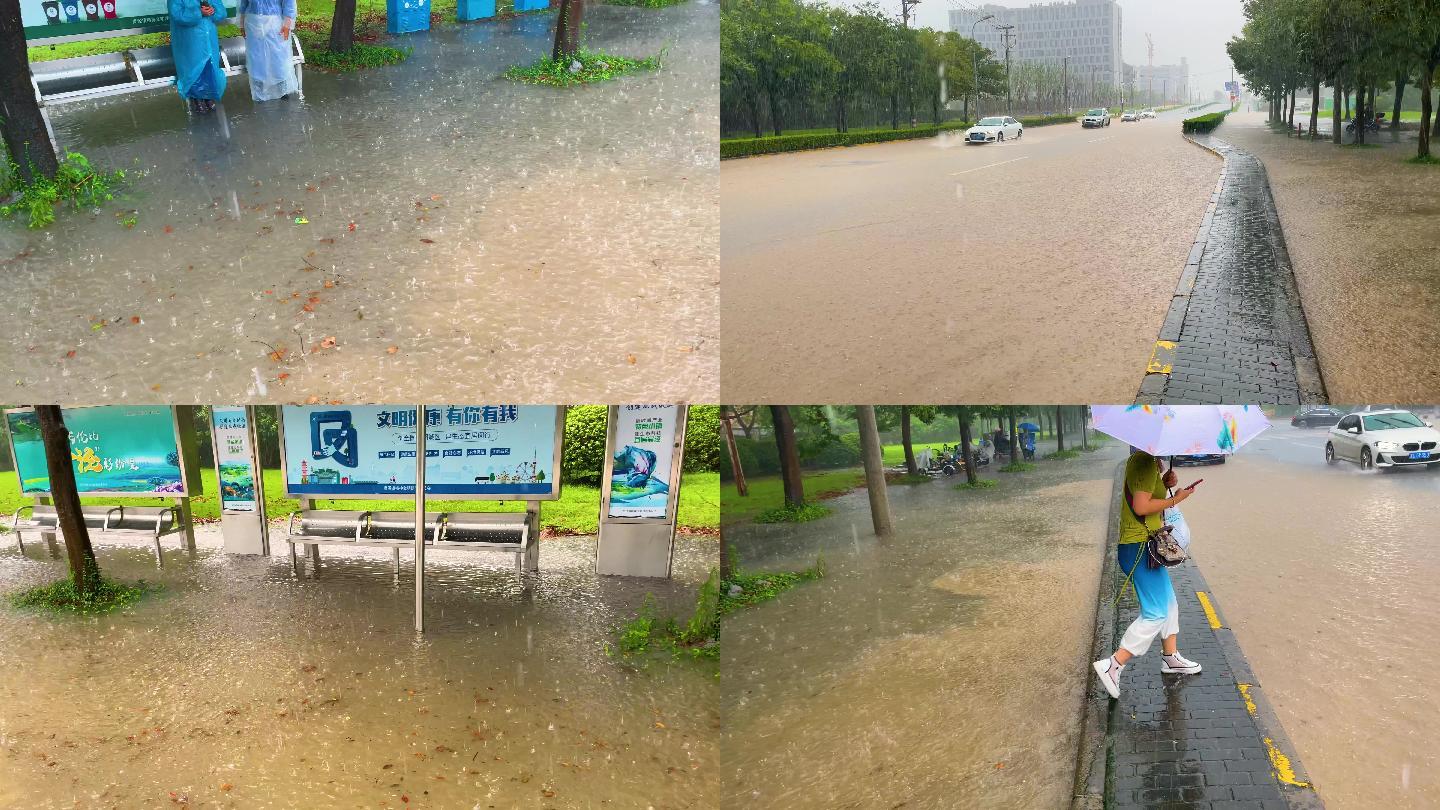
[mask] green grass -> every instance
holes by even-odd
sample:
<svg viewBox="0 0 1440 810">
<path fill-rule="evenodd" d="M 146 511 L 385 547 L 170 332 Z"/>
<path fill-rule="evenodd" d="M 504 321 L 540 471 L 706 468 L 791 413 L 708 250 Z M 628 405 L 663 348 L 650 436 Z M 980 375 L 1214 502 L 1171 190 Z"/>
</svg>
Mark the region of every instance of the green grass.
<svg viewBox="0 0 1440 810">
<path fill-rule="evenodd" d="M 1407 159 L 1405 162 L 1417 165 L 1422 165 L 1433 166 L 1440 165 L 1440 156 L 1433 155 L 1421 156 L 1417 155 Z"/>
<path fill-rule="evenodd" d="M 805 582 L 821 579 L 825 576 L 824 561 L 820 558 L 814 567 L 796 572 L 744 572 L 736 570 L 730 578 L 721 583 L 718 614 L 722 617 L 739 609 L 773 599 L 785 592 Z"/>
<path fill-rule="evenodd" d="M 662 8 L 677 5 L 686 0 L 607 0 L 607 4 L 651 8 Z"/>
<path fill-rule="evenodd" d="M 32 587 L 10 594 L 8 598 L 13 606 L 20 608 L 32 608 L 55 613 L 75 613 L 83 615 L 95 615 L 108 613 L 135 603 L 148 593 L 156 591 L 159 587 L 141 581 L 133 586 L 102 579 L 93 593 L 82 594 L 75 589 L 73 580 L 67 577 L 44 585 Z"/>
<path fill-rule="evenodd" d="M 547 56 L 527 66 L 511 66 L 505 73 L 506 78 L 523 83 L 562 87 L 606 81 L 631 73 L 646 70 L 659 70 L 663 53 L 641 59 L 636 59 L 583 49 L 572 57 L 557 60 Z M 577 62 L 581 66 L 572 72 L 571 66 Z"/>
<path fill-rule="evenodd" d="M 887 485 L 913 485 L 927 483 L 934 480 L 931 476 L 922 474 L 911 475 L 907 473 L 887 477 Z"/>
<path fill-rule="evenodd" d="M 797 507 L 783 505 L 762 511 L 753 518 L 755 523 L 797 523 L 813 521 L 825 517 L 831 513 L 830 508 L 814 502 L 807 502 Z"/>
<path fill-rule="evenodd" d="M 559 534 L 591 534 L 598 531 L 599 487 L 581 484 L 564 484 L 559 500 L 541 502 L 541 525 Z M 710 532 L 719 528 L 719 473 L 687 473 L 683 475 L 677 518 L 682 529 Z M 297 499 L 284 498 L 280 470 L 265 470 L 263 475 L 267 515 L 272 519 L 283 519 L 299 508 Z M 470 512 L 524 511 L 523 501 L 468 501 L 428 499 L 426 508 L 437 511 Z M 203 494 L 190 500 L 196 519 L 215 519 L 220 517 L 214 468 L 204 468 L 201 472 Z M 404 510 L 414 508 L 411 499 L 393 500 L 317 500 L 317 507 L 354 510 Z M 17 477 L 12 473 L 0 474 L 0 510 L 6 523 L 17 508 L 33 501 L 19 491 Z M 168 505 L 170 501 L 160 498 L 82 498 L 82 504 L 119 503 L 137 505 Z"/>
<path fill-rule="evenodd" d="M 762 512 L 784 507 L 783 484 L 780 477 L 772 475 L 747 478 L 748 494 L 745 498 L 738 495 L 733 481 L 723 483 L 721 498 L 724 505 L 723 517 L 726 524 L 753 519 Z M 864 482 L 863 470 L 856 468 L 838 470 L 806 471 L 802 473 L 802 481 L 807 501 L 814 501 L 848 492 Z"/>
<path fill-rule="evenodd" d="M 1046 459 L 1061 460 L 1065 460 L 1077 458 L 1080 454 L 1078 450 L 1072 448 L 1050 453 L 1045 456 Z"/>
<path fill-rule="evenodd" d="M 713 569 L 698 593 L 694 612 L 683 624 L 673 617 L 659 617 L 652 594 L 647 593 L 636 615 L 612 630 L 614 645 L 606 644 L 607 651 L 613 658 L 642 669 L 662 654 L 669 659 L 718 659 L 720 637 L 719 612 L 721 599 L 718 571 Z"/>
<path fill-rule="evenodd" d="M 998 486 L 998 482 L 993 479 L 980 478 L 973 483 L 966 481 L 956 485 L 954 489 L 961 490 L 976 490 L 993 488 Z"/>
<path fill-rule="evenodd" d="M 400 63 L 409 57 L 411 49 L 357 42 L 348 51 L 336 53 L 325 49 L 323 40 L 317 37 L 312 42 L 310 37 L 302 36 L 302 41 L 306 47 L 308 64 L 321 69 L 342 73 Z"/>
<path fill-rule="evenodd" d="M 1024 462 L 1012 462 L 997 469 L 1001 472 L 1010 473 L 1016 473 L 1030 471 L 1035 469 L 1035 464 Z"/>
</svg>

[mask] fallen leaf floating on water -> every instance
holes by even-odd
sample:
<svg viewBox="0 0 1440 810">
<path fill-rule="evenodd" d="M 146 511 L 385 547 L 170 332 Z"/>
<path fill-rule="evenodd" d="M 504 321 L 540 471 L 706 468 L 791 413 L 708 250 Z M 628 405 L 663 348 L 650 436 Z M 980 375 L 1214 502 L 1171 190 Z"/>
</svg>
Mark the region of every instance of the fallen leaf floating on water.
<svg viewBox="0 0 1440 810">
<path fill-rule="evenodd" d="M 169 225 L 165 225 L 163 228 L 164 233 L 169 234 L 173 234 L 174 230 L 173 226 Z"/>
<path fill-rule="evenodd" d="M 337 339 L 333 336 L 326 336 L 319 344 L 320 349 L 327 349 L 334 348 L 337 344 Z"/>
<path fill-rule="evenodd" d="M 398 346 L 393 345 L 387 348 L 387 354 L 393 355 L 397 353 L 399 350 Z"/>
<path fill-rule="evenodd" d="M 637 357 L 633 354 L 628 354 L 627 357 L 627 362 L 631 365 L 635 365 L 637 362 Z"/>
<path fill-rule="evenodd" d="M 307 398 L 306 403 L 312 405 L 320 403 L 320 397 L 313 395 Z"/>
<path fill-rule="evenodd" d="M 132 324 L 140 324 L 142 319 L 138 316 L 132 316 L 130 320 Z"/>
<path fill-rule="evenodd" d="M 427 238 L 421 238 L 419 241 L 425 244 L 434 244 L 434 240 Z"/>
<path fill-rule="evenodd" d="M 226 782 L 228 783 L 223 783 L 220 787 L 221 790 L 227 792 L 231 791 L 233 788 L 233 784 Z"/>
<path fill-rule="evenodd" d="M 65 358 L 69 359 L 73 359 L 77 354 L 77 350 L 69 350 L 65 356 Z"/>
</svg>

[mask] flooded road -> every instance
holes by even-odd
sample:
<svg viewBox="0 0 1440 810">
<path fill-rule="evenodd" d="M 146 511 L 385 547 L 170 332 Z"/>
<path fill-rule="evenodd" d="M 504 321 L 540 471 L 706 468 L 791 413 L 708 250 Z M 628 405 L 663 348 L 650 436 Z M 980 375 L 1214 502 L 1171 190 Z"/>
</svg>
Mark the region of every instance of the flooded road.
<svg viewBox="0 0 1440 810">
<path fill-rule="evenodd" d="M 788 526 L 743 525 L 733 529 L 730 544 L 744 569 L 802 569 L 823 556 L 828 576 L 726 618 L 723 633 L 723 805 L 738 808 L 1004 807 L 1024 808 L 1064 806 L 1071 794 L 1112 474 L 1121 450 L 1115 446 L 1066 462 L 1040 462 L 1035 472 L 1002 476 L 998 489 L 958 492 L 951 479 L 889 489 L 896 525 L 895 537 L 881 544 L 872 534 L 864 490 L 826 502 L 836 513 L 813 523 Z"/>
<path fill-rule="evenodd" d="M 832 401 L 838 390 L 852 399 L 885 404 L 918 401 L 1047 402 L 1124 401 L 1132 400 L 1219 174 L 1221 161 L 1181 138 L 1179 111 L 1151 120 L 1086 130 L 1077 123 L 1028 129 L 1020 140 L 969 147 L 957 136 L 724 161 L 722 168 L 724 321 L 723 386 L 727 401 Z M 824 352 L 776 353 L 775 345 L 825 346 Z M 804 306 L 776 306 L 775 301 L 804 301 Z"/>
<path fill-rule="evenodd" d="M 714 538 L 680 537 L 673 581 L 600 578 L 593 574 L 594 537 L 545 540 L 540 571 L 523 588 L 504 555 L 427 553 L 427 632 L 420 638 L 411 629 L 413 590 L 408 556 L 397 576 L 385 550 L 326 548 L 321 579 L 293 580 L 286 559 L 228 557 L 216 549 L 212 530 L 193 557 L 167 550 L 162 592 L 123 614 L 63 621 L 0 607 L 0 786 L 0 806 L 33 808 L 240 807 L 503 808 L 714 807 L 718 799 L 718 690 L 714 664 L 659 664 L 636 672 L 612 662 L 602 648 L 611 627 L 632 615 L 646 593 L 654 593 L 661 611 L 688 616 L 699 584 L 716 561 Z M 0 550 L 0 592 L 45 581 L 65 570 L 37 541 L 22 560 L 8 541 Z M 112 578 L 158 578 L 146 548 L 105 543 L 96 548 L 101 566 Z"/>
<path fill-rule="evenodd" d="M 1303 141 L 1270 132 L 1262 112 L 1230 115 L 1214 134 L 1250 152 L 1265 163 L 1328 396 L 1333 402 L 1370 401 L 1430 402 L 1440 398 L 1440 369 L 1433 360 L 1435 347 L 1440 344 L 1440 328 L 1429 314 L 1440 307 L 1440 266 L 1433 257 L 1440 220 L 1440 193 L 1432 175 L 1402 161 L 1415 155 L 1415 132 L 1369 134 L 1367 149 L 1341 149 L 1328 142 Z M 1336 176 L 1366 177 L 1366 183 L 1341 187 L 1331 183 Z M 1382 326 L 1373 319 L 1354 317 L 1355 312 L 1386 312 Z"/>
<path fill-rule="evenodd" d="M 1440 501 L 1440 471 L 1363 472 L 1349 463 L 1326 467 L 1323 451 L 1326 429 L 1301 430 L 1277 423 L 1223 466 L 1181 469 L 1182 482 L 1202 476 L 1206 481 L 1183 508 L 1195 538 L 1192 550 L 1243 650 L 1328 808 L 1433 807 L 1440 803 L 1440 756 L 1434 744 L 1434 719 L 1440 708 L 1440 673 L 1425 662 L 1440 628 L 1433 597 L 1440 566 L 1430 552 L 1436 503 Z"/>
<path fill-rule="evenodd" d="M 11 309 L 0 325 L 3 383 L 14 401 L 258 401 L 483 398 L 503 392 L 520 401 L 629 401 L 638 391 L 663 390 L 668 399 L 712 401 L 718 392 L 717 5 L 694 0 L 665 10 L 596 5 L 586 17 L 588 47 L 639 58 L 665 50 L 663 69 L 569 90 L 523 85 L 499 77 L 506 67 L 548 54 L 554 15 L 529 15 L 498 22 L 445 26 L 395 41 L 415 51 L 403 64 L 341 76 L 307 70 L 304 100 L 252 105 L 242 82 L 232 82 L 222 115 L 191 119 L 170 91 L 60 108 L 55 120 L 59 141 L 99 164 L 131 172 L 124 196 L 94 214 L 69 212 L 40 233 L 0 221 L 0 259 Z"/>
</svg>

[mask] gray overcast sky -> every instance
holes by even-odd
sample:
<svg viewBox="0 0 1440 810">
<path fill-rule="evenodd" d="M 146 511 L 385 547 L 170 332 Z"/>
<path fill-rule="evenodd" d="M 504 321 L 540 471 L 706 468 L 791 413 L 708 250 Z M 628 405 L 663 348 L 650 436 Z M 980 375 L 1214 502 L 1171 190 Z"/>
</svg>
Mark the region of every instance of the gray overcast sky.
<svg viewBox="0 0 1440 810">
<path fill-rule="evenodd" d="M 1192 88 L 1207 94 L 1229 78 L 1230 62 L 1224 47 L 1230 38 L 1239 34 L 1244 22 L 1240 0 L 1118 0 L 1122 11 L 1123 59 L 1130 64 L 1146 64 L 1146 32 L 1150 33 L 1155 43 L 1155 60 L 1157 64 L 1175 64 L 1183 56 L 1189 59 Z M 919 25 L 944 30 L 948 28 L 948 11 L 952 8 L 978 7 L 986 4 L 986 0 L 923 0 L 917 10 Z M 992 4 L 1010 7 L 1022 7 L 1035 4 L 1024 0 L 989 0 Z M 882 8 L 899 16 L 899 0 L 878 0 Z M 830 0 L 834 4 L 854 7 L 860 0 Z"/>
</svg>

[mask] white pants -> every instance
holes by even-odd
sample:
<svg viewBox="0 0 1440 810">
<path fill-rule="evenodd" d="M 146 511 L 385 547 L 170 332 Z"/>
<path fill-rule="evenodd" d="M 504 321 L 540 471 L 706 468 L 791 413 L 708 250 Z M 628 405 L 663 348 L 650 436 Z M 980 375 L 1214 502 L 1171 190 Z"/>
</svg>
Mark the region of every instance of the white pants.
<svg viewBox="0 0 1440 810">
<path fill-rule="evenodd" d="M 1156 637 L 1164 638 L 1178 634 L 1179 627 L 1178 618 L 1178 605 L 1172 591 L 1164 618 L 1149 619 L 1139 616 L 1127 628 L 1121 641 L 1121 647 L 1137 657 L 1144 655 Z"/>
</svg>

